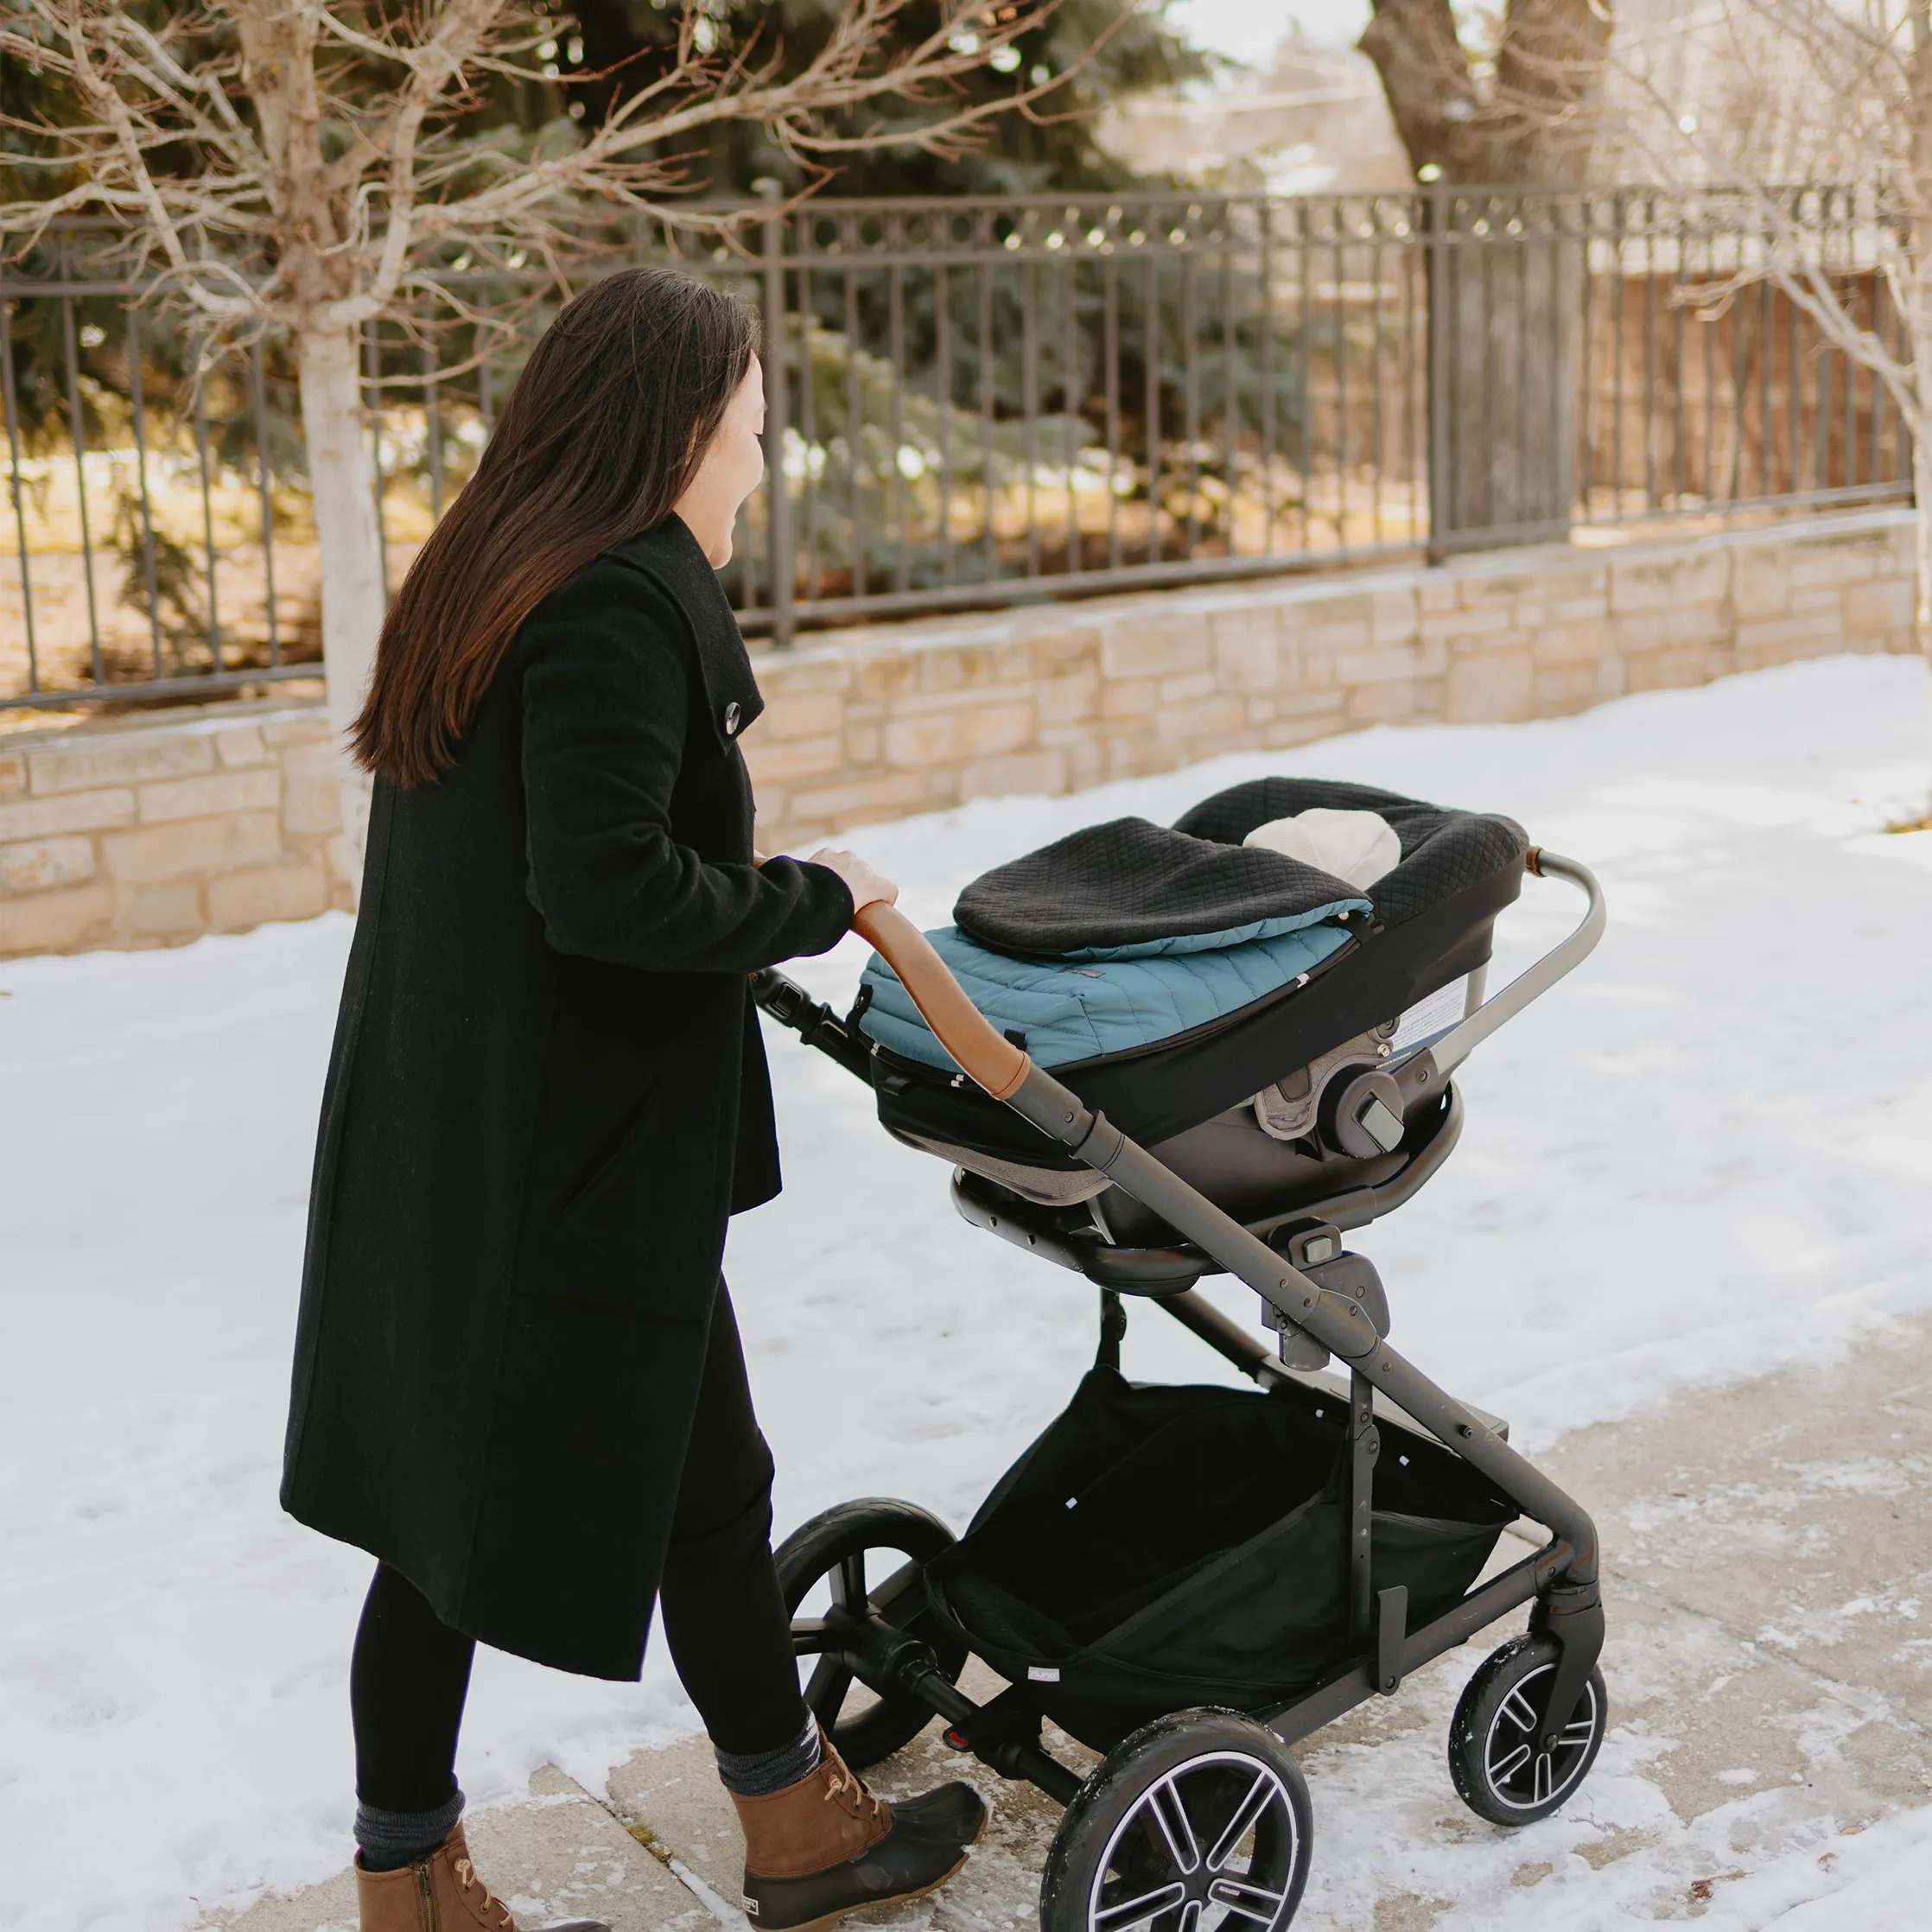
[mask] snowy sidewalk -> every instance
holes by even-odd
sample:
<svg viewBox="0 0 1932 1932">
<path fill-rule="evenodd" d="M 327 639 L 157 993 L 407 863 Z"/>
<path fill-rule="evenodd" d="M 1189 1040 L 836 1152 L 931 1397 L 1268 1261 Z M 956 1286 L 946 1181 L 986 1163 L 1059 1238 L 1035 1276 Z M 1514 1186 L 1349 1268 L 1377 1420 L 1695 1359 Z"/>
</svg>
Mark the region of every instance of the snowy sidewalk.
<svg viewBox="0 0 1932 1932">
<path fill-rule="evenodd" d="M 1897 1928 L 1921 1922 L 1865 1910 L 1882 1883 L 1901 1908 L 1932 1891 L 1932 1835 L 1910 1819 L 1867 1833 L 1889 1814 L 1926 1803 L 1932 1784 L 1932 1323 L 1895 1324 L 1852 1365 L 1780 1373 L 1711 1395 L 1686 1397 L 1642 1420 L 1580 1431 L 1543 1455 L 1542 1465 L 1595 1509 L 1605 1547 L 1611 1733 L 1591 1780 L 1564 1813 L 1521 1833 L 1501 1833 L 1465 1813 L 1452 1792 L 1442 1750 L 1455 1695 L 1489 1645 L 1471 1645 L 1301 1748 L 1316 1809 L 1315 1863 L 1325 1892 L 1297 1920 L 1312 1932 L 1344 1922 L 1396 1932 L 1648 1923 L 1698 1913 L 1713 1929 Z M 715 1903 L 735 1896 L 740 1840 L 702 1738 L 637 1755 L 613 1774 L 598 1805 L 551 1770 L 530 1803 L 478 1814 L 473 1834 L 493 1880 L 531 1913 L 601 1912 L 621 1932 L 682 1932 L 715 1923 Z M 887 1794 L 966 1774 L 991 1800 L 994 1822 L 965 1872 L 936 1898 L 867 1917 L 880 1927 L 979 1932 L 1032 1922 L 1039 1865 L 1058 1816 L 1052 1804 L 946 1751 L 935 1727 L 874 1776 Z M 347 1874 L 306 1893 L 202 1922 L 233 1932 L 318 1932 L 354 1922 Z M 677 1881 L 664 1856 L 699 1880 L 710 1900 Z M 1872 1868 L 1842 1890 L 1839 1865 Z"/>
<path fill-rule="evenodd" d="M 1778 1932 L 1907 1932 L 1929 1922 L 1932 1789 L 1919 1783 L 1920 1669 L 1932 1651 L 1916 1575 L 1932 1433 L 1922 1401 L 1932 1313 L 1932 835 L 1887 836 L 1886 822 L 1923 808 L 1928 759 L 1924 664 L 1869 658 L 1809 664 L 1530 726 L 1382 730 L 1051 799 L 1003 798 L 854 836 L 929 927 L 987 865 L 1123 812 L 1168 822 L 1208 792 L 1273 768 L 1354 779 L 1509 814 L 1605 879 L 1611 930 L 1584 969 L 1484 1045 L 1459 1073 L 1469 1123 L 1452 1163 L 1412 1204 L 1355 1238 L 1387 1281 L 1403 1350 L 1448 1389 L 1500 1415 L 1598 1512 L 1617 1589 L 1609 1675 L 1615 1734 L 1576 1810 L 1515 1840 L 1476 1825 L 1449 1792 L 1442 1732 L 1472 1651 L 1306 1751 L 1320 1837 L 1300 1925 L 1324 1932 L 1504 1927 L 1560 1905 L 1576 1932 L 1690 1915 L 1756 1932 L 1817 1887 L 1839 1886 Z M 298 1895 L 343 1864 L 353 1777 L 345 1674 L 369 1560 L 282 1516 L 276 1494 L 315 1124 L 351 925 L 342 914 L 167 951 L 23 960 L 0 969 L 0 1924 L 26 1932 L 175 1932 L 266 1894 Z M 1070 1395 L 1094 1347 L 1092 1292 L 957 1222 L 942 1164 L 888 1139 L 861 1084 L 785 1035 L 771 1045 L 787 1180 L 781 1198 L 734 1223 L 727 1260 L 762 1423 L 775 1451 L 781 1531 L 851 1496 L 897 1492 L 958 1525 Z M 733 1859 L 690 1709 L 657 1645 L 639 1685 L 603 1684 L 480 1655 L 458 1765 L 488 1866 L 532 1904 L 603 1910 L 625 1927 L 674 1927 L 691 1897 L 601 1799 L 721 1884 Z M 1002 1790 L 998 1831 L 934 1915 L 1027 1923 L 1045 1812 Z M 1497 925 L 1497 984 L 1569 929 L 1574 895 L 1539 883 Z M 1191 1380 L 1230 1373 L 1176 1325 L 1137 1316 L 1123 1360 L 1138 1380 Z M 798 970 L 818 997 L 849 1001 L 865 950 L 855 941 Z M 348 1923 L 341 1886 L 294 1907 L 254 1906 L 251 1928 Z M 1208 1284 L 1223 1307 L 1252 1322 L 1252 1298 Z M 1775 1392 L 1812 1363 L 1802 1401 Z"/>
</svg>

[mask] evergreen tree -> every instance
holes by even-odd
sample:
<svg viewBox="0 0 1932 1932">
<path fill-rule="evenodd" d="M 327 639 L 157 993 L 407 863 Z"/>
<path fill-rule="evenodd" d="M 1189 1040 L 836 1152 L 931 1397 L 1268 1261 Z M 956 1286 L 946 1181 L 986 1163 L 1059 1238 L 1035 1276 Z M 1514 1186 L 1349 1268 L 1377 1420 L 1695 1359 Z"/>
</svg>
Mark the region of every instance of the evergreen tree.
<svg viewBox="0 0 1932 1932">
<path fill-rule="evenodd" d="M 848 156 L 825 186 L 836 195 L 1002 195 L 1061 190 L 1103 192 L 1133 184 L 1135 170 L 1099 148 L 1093 130 L 1099 109 L 1123 95 L 1200 76 L 1206 63 L 1165 23 L 1162 7 L 1135 7 L 1130 0 L 1065 0 L 1039 32 L 1023 36 L 999 67 L 976 70 L 944 104 L 993 99 L 1022 73 L 1039 79 L 1085 64 L 1035 118 L 1004 114 L 986 124 L 983 145 L 959 160 L 944 160 L 910 148 Z M 658 77 L 674 56 L 677 11 L 663 0 L 576 0 L 574 26 L 561 29 L 557 52 L 559 72 L 588 77 L 567 90 L 591 124 L 619 98 Z M 800 71 L 824 44 L 839 12 L 839 0 L 714 0 L 712 16 L 721 43 L 747 52 L 753 66 L 776 59 L 781 75 Z M 720 126 L 704 145 L 685 149 L 693 189 L 709 195 L 746 195 L 759 178 L 776 179 L 790 192 L 815 178 L 757 126 Z M 938 0 L 915 0 L 895 24 L 896 39 L 914 45 L 943 24 Z M 848 127 L 917 121 L 924 111 L 918 103 L 893 99 L 846 118 Z"/>
</svg>

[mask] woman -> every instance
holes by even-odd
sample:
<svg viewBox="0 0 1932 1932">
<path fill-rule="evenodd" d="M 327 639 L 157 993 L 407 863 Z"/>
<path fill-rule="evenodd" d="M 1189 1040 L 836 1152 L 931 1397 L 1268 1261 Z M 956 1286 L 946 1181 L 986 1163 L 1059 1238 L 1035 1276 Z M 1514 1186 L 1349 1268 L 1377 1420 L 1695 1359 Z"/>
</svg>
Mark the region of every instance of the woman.
<svg viewBox="0 0 1932 1932">
<path fill-rule="evenodd" d="M 753 319 L 732 298 L 656 268 L 615 275 L 569 302 L 534 352 L 471 480 L 414 563 L 385 623 L 354 747 L 376 780 L 362 894 L 320 1128 L 282 1497 L 292 1515 L 378 1557 L 351 1664 L 362 1932 L 512 1931 L 468 1863 L 453 1764 L 474 1643 L 611 1680 L 639 1676 L 655 1599 L 678 1673 L 704 1720 L 745 1829 L 747 1910 L 761 1927 L 799 1928 L 931 1888 L 960 1864 L 984 1808 L 963 1784 L 888 1807 L 843 1767 L 804 1709 L 769 1545 L 771 1461 L 754 1418 L 721 1262 L 728 1215 L 770 1199 L 780 1186 L 768 1077 L 747 976 L 765 964 L 829 948 L 891 885 L 847 852 L 759 861 L 740 736 L 762 707 L 740 635 L 712 570 L 728 558 L 735 512 L 761 476 L 762 385 Z"/>
</svg>

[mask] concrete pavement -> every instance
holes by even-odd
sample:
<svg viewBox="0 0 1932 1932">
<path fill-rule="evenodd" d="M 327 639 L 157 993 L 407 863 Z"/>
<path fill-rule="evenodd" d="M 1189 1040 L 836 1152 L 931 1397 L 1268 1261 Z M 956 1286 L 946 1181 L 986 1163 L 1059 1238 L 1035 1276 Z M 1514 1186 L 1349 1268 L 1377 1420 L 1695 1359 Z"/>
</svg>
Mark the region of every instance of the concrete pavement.
<svg viewBox="0 0 1932 1932">
<path fill-rule="evenodd" d="M 718 1923 L 715 1912 L 672 1872 L 662 1850 L 647 1846 L 647 1834 L 629 1831 L 604 1803 L 554 1768 L 547 1767 L 534 1776 L 527 1802 L 472 1812 L 466 1819 L 466 1833 L 478 1868 L 526 1926 L 572 1916 L 601 1918 L 617 1932 L 708 1932 Z M 358 1919 L 353 1873 L 346 1867 L 334 1877 L 291 1897 L 265 1896 L 245 1910 L 212 1912 L 200 1923 L 227 1932 L 356 1932 Z"/>
<path fill-rule="evenodd" d="M 1611 1736 L 1591 1783 L 1559 1817 L 1512 1837 L 1477 1821 L 1454 1799 L 1440 1754 L 1449 1713 L 1486 1644 L 1456 1653 L 1301 1747 L 1316 1808 L 1315 1878 L 1298 1925 L 1375 1932 L 1420 1932 L 1471 1910 L 1498 1923 L 1548 1891 L 1550 1911 L 1593 1899 L 1641 1920 L 1696 1916 L 1795 1846 L 1828 1871 L 1835 1840 L 1897 1810 L 1932 1802 L 1932 1323 L 1916 1322 L 1869 1338 L 1853 1359 L 1681 1398 L 1634 1421 L 1577 1432 L 1538 1459 L 1596 1514 L 1606 1556 Z M 603 1916 L 622 1932 L 699 1932 L 730 1914 L 741 1849 L 730 1809 L 700 1738 L 632 1757 L 594 1794 L 546 1770 L 526 1802 L 472 1815 L 478 1865 L 530 1924 L 568 1913 Z M 992 1801 L 993 1823 L 964 1872 L 934 1898 L 871 1918 L 881 1927 L 995 1932 L 1033 1923 L 1039 1865 L 1058 1818 L 1054 1806 L 946 1751 L 936 1726 L 873 1775 L 886 1795 L 969 1776 Z M 208 1932 L 334 1932 L 355 1925 L 347 1872 L 308 1891 L 204 1919 Z M 1506 1537 L 1499 1562 L 1523 1548 Z"/>
</svg>

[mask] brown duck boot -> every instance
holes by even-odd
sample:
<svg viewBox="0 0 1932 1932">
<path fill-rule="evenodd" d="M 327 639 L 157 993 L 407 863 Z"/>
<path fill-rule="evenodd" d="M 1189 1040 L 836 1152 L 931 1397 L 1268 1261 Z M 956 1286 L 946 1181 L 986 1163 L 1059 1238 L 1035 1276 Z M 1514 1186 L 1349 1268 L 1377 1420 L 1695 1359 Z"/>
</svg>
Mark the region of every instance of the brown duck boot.
<svg viewBox="0 0 1932 1932">
<path fill-rule="evenodd" d="M 957 1783 L 908 1802 L 903 1821 L 887 1802 L 873 1795 L 822 1735 L 822 1762 L 804 1779 L 767 1796 L 733 1796 L 747 1842 L 743 1909 L 760 1932 L 822 1932 L 853 1909 L 911 1899 L 932 1890 L 958 1868 L 985 1822 L 985 1806 L 970 1787 Z"/>
<path fill-rule="evenodd" d="M 361 1932 L 518 1932 L 512 1913 L 481 1882 L 472 1863 L 461 1823 L 429 1855 L 394 1871 L 376 1873 L 363 1869 L 359 1853 L 355 1862 Z M 543 1929 L 543 1932 L 610 1932 L 601 1922 L 573 1919 Z"/>
</svg>

